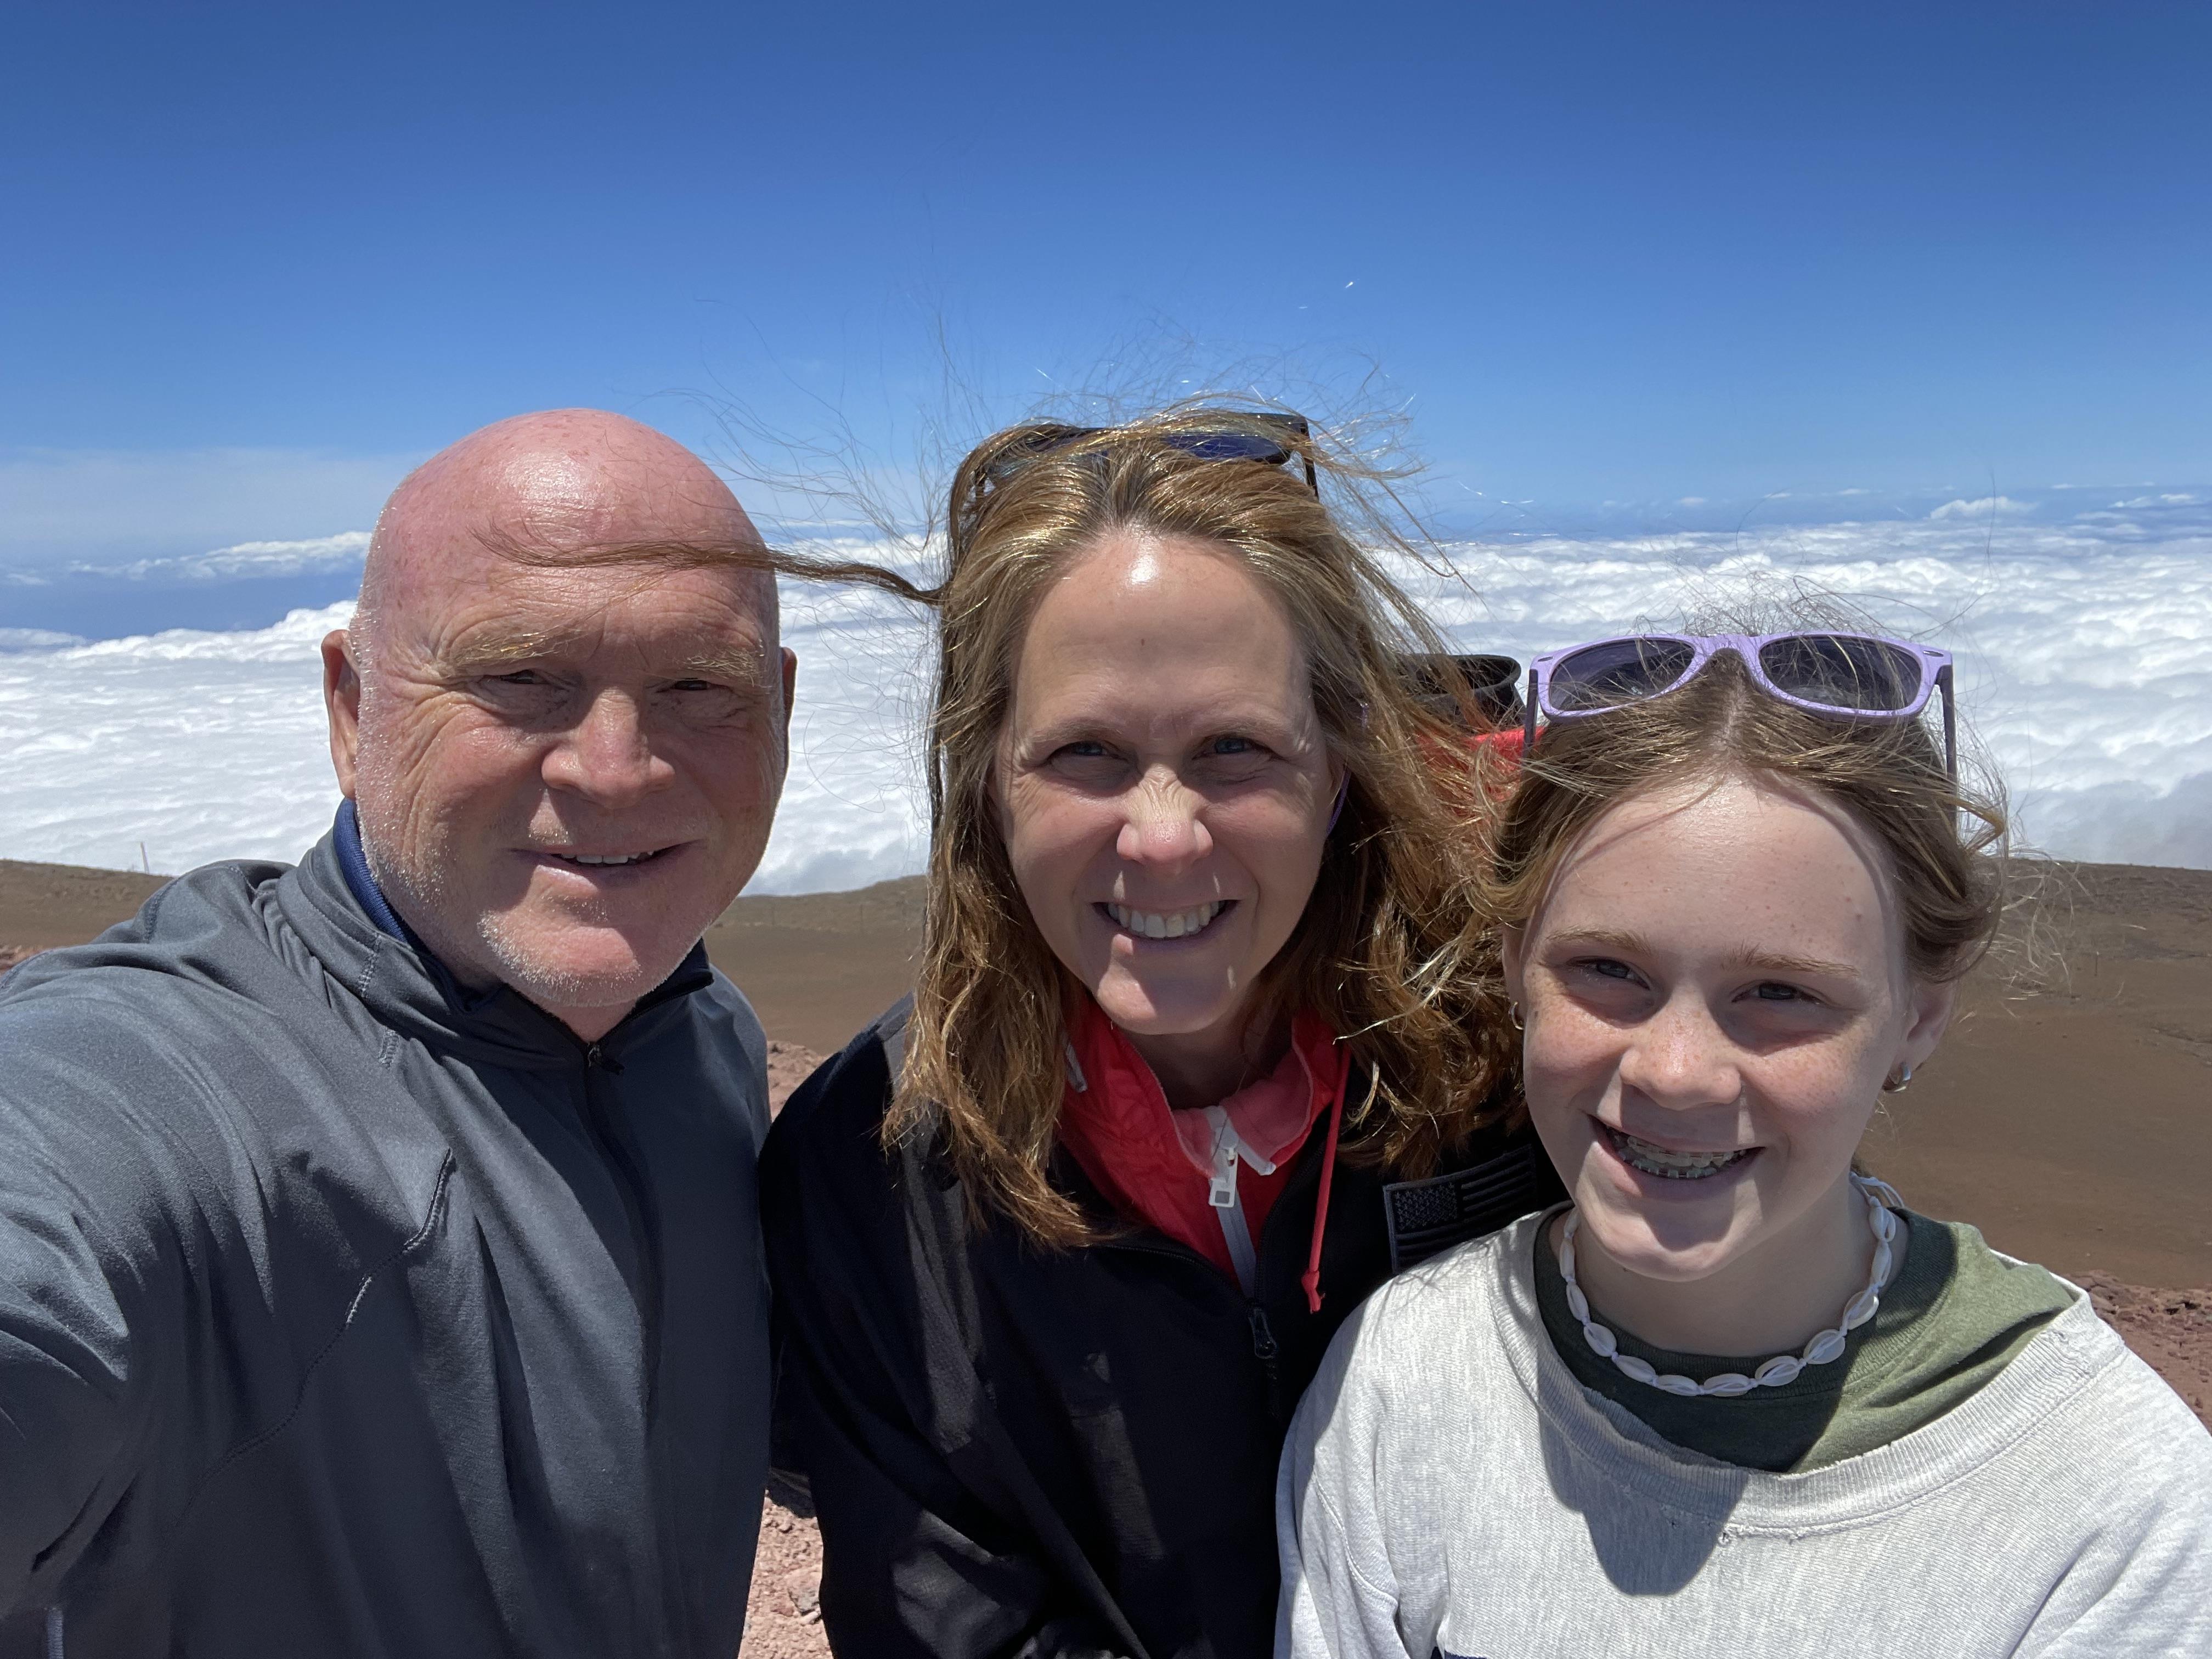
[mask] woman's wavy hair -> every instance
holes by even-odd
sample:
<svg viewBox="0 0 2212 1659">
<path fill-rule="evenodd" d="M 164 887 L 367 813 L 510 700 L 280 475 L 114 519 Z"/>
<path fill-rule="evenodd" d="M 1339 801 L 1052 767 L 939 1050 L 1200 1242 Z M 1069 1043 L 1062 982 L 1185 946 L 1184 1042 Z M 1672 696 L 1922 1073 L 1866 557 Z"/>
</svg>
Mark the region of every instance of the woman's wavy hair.
<svg viewBox="0 0 2212 1659">
<path fill-rule="evenodd" d="M 1544 726 L 1509 802 L 1492 819 L 1485 901 L 1504 927 L 1525 927 L 1541 905 L 1565 859 L 1610 808 L 1653 790 L 1740 778 L 1771 783 L 1838 805 L 1884 849 L 1899 902 L 1907 966 L 1923 980 L 1953 980 L 1966 975 L 1995 940 L 2008 907 L 2007 812 L 2000 784 L 1953 781 L 1940 744 L 1923 720 L 1880 721 L 1827 717 L 1765 694 L 1732 652 L 1715 658 L 1692 681 L 1662 696 Z M 1502 975 L 1489 985 L 1488 1014 L 1509 1012 Z M 1760 620 L 1769 632 L 1792 626 L 1831 627 L 1826 617 L 1810 623 Z"/>
<path fill-rule="evenodd" d="M 927 736 L 932 831 L 923 958 L 887 1136 L 935 1135 L 966 1189 L 978 1225 L 1000 1215 L 1040 1244 L 1076 1245 L 1095 1236 L 1080 1209 L 1047 1175 L 1065 1089 L 1066 1013 L 1080 990 L 1039 936 L 1017 886 L 1001 830 L 994 781 L 1021 642 L 1038 603 L 1076 556 L 1115 531 L 1188 537 L 1227 550 L 1281 605 L 1305 650 L 1314 702 L 1332 757 L 1349 771 L 1348 791 L 1304 917 L 1261 981 L 1256 1018 L 1310 1006 L 1331 1022 L 1371 1079 L 1358 1091 L 1346 1120 L 1346 1154 L 1416 1176 L 1499 1110 L 1498 1090 L 1510 1066 L 1510 1026 L 1484 1000 L 1495 939 L 1478 903 L 1480 774 L 1464 757 L 1464 724 L 1478 718 L 1469 687 L 1436 681 L 1445 647 L 1416 605 L 1322 498 L 1323 490 L 1364 504 L 1384 474 L 1261 417 L 1186 406 L 1099 431 L 1014 426 L 981 443 L 957 467 L 946 509 L 945 580 L 921 596 L 939 610 L 939 660 Z M 1206 459 L 1196 437 L 1233 431 L 1285 443 L 1290 465 Z M 1425 658 L 1426 684 L 1407 665 Z"/>
</svg>

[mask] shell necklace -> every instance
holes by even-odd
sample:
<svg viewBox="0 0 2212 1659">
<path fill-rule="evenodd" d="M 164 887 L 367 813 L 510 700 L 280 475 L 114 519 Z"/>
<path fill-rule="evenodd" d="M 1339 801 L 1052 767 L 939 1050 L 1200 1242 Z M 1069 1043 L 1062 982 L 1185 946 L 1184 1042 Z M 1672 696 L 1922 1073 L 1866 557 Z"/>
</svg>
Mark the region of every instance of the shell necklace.
<svg viewBox="0 0 2212 1659">
<path fill-rule="evenodd" d="M 1873 1318 L 1893 1262 L 1892 1243 L 1899 1223 L 1894 1206 L 1903 1202 L 1887 1183 L 1852 1172 L 1850 1179 L 1867 1206 L 1869 1227 L 1875 1242 L 1868 1283 L 1846 1305 L 1837 1324 L 1814 1335 L 1799 1354 L 1782 1354 L 1766 1359 L 1749 1375 L 1728 1371 L 1699 1382 L 1677 1373 L 1659 1374 L 1645 1359 L 1620 1352 L 1614 1332 L 1595 1322 L 1577 1278 L 1575 1245 L 1580 1218 L 1578 1212 L 1569 1211 L 1558 1252 L 1567 1302 L 1591 1350 L 1632 1380 L 1679 1396 L 1735 1397 L 1761 1387 L 1781 1387 L 1796 1379 L 1806 1365 L 1828 1364 L 1845 1352 L 1847 1334 Z"/>
</svg>

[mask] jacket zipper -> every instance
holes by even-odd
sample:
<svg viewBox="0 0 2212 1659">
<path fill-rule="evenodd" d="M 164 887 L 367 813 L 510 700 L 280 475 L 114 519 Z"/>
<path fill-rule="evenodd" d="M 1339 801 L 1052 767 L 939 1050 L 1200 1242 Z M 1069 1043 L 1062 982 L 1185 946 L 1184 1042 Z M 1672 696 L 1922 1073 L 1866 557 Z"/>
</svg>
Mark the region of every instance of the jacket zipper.
<svg viewBox="0 0 2212 1659">
<path fill-rule="evenodd" d="M 1253 1351 L 1265 1377 L 1268 1413 L 1273 1421 L 1285 1421 L 1279 1361 L 1279 1351 L 1261 1304 L 1255 1300 L 1249 1306 Z"/>
<path fill-rule="evenodd" d="M 1319 1155 L 1300 1158 L 1269 1214 L 1267 1228 L 1255 1242 L 1257 1261 L 1254 1297 L 1239 1298 L 1245 1302 L 1251 1350 L 1264 1380 L 1267 1401 L 1271 1418 L 1279 1422 L 1287 1421 L 1281 1385 L 1279 1343 L 1272 1329 L 1261 1296 L 1269 1278 L 1264 1240 L 1267 1231 L 1273 1231 L 1286 1201 L 1319 1183 Z M 1167 1237 L 1109 1239 L 1097 1248 L 1126 1249 L 1169 1256 L 1194 1263 L 1218 1282 L 1220 1271 L 1211 1261 L 1188 1246 Z"/>
<path fill-rule="evenodd" d="M 656 1407 L 662 1274 L 643 1175 L 615 1127 L 597 1076 L 618 1076 L 623 1068 L 597 1041 L 584 1046 L 582 1058 L 586 1126 L 609 1167 L 623 1207 L 639 1264 L 646 1420 L 651 1424 Z"/>
</svg>

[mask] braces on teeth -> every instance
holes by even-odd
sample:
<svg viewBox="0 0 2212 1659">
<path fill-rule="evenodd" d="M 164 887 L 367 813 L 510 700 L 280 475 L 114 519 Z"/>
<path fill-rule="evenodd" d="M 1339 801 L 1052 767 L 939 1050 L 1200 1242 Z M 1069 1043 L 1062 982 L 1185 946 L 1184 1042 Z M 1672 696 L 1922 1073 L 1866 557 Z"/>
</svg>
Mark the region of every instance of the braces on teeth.
<svg viewBox="0 0 2212 1659">
<path fill-rule="evenodd" d="M 1623 1160 L 1643 1172 L 1675 1180 L 1693 1180 L 1710 1176 L 1742 1159 L 1754 1148 L 1742 1148 L 1723 1152 L 1685 1153 L 1671 1152 L 1603 1125 Z"/>
</svg>

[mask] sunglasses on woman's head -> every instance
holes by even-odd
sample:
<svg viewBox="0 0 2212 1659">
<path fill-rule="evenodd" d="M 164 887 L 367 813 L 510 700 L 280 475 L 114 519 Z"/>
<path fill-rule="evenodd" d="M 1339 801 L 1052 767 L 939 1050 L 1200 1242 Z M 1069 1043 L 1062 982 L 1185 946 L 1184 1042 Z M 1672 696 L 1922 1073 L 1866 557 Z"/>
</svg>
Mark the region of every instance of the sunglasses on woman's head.
<svg viewBox="0 0 2212 1659">
<path fill-rule="evenodd" d="M 1735 653 L 1760 689 L 1781 701 L 1827 716 L 1895 722 L 1916 718 L 1936 692 L 1942 695 L 1946 774 L 1956 781 L 1953 657 L 1943 650 L 1869 635 L 1826 631 L 1802 631 L 1769 635 L 1653 635 L 1613 638 L 1538 656 L 1530 665 L 1523 739 L 1533 745 L 1539 712 L 1549 721 L 1571 720 L 1664 695 L 1687 683 L 1723 652 Z"/>
<path fill-rule="evenodd" d="M 1251 460 L 1273 466 L 1300 459 L 1308 486 L 1318 496 L 1316 468 L 1303 441 L 1310 436 L 1310 422 L 1302 416 L 1272 412 L 1220 410 L 1224 425 L 1218 429 L 1184 426 L 1152 432 L 1143 427 L 1124 428 L 1042 424 L 1034 427 L 1000 452 L 986 466 L 978 484 L 995 489 L 1031 461 L 1095 436 L 1111 434 L 1154 437 L 1168 447 L 1206 460 Z"/>
</svg>

